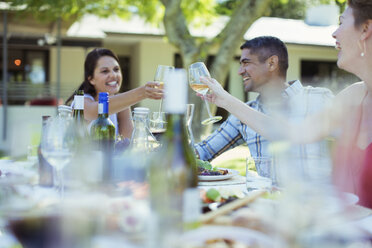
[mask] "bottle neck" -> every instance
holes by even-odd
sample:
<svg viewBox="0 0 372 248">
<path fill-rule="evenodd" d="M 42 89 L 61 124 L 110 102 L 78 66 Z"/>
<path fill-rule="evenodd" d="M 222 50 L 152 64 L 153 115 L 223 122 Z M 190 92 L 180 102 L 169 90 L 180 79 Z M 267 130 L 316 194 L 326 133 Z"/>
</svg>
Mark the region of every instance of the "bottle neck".
<svg viewBox="0 0 372 248">
<path fill-rule="evenodd" d="M 107 101 L 105 102 L 99 102 L 98 107 L 98 116 L 102 118 L 108 118 L 108 103 Z"/>
<path fill-rule="evenodd" d="M 181 113 L 172 113 L 174 114 L 169 114 L 167 117 L 167 129 L 165 135 L 165 136 L 168 141 L 181 138 L 184 135 L 186 135 L 184 121 L 185 115 Z"/>
<path fill-rule="evenodd" d="M 148 121 L 148 119 L 147 115 L 143 114 L 135 114 L 133 118 L 134 122 L 135 129 L 136 127 L 140 127 L 143 128 L 147 127 Z"/>
<path fill-rule="evenodd" d="M 59 117 L 66 119 L 71 117 L 71 113 L 69 112 L 59 112 L 58 116 L 59 114 Z"/>
<path fill-rule="evenodd" d="M 74 110 L 83 110 L 84 108 L 84 96 L 80 95 L 75 95 L 74 98 Z"/>
</svg>

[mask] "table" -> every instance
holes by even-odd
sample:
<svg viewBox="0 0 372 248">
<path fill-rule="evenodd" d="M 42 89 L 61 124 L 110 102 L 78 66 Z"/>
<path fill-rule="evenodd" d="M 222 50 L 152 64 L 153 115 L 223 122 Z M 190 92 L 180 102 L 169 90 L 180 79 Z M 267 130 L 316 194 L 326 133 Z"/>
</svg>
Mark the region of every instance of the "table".
<svg viewBox="0 0 372 248">
<path fill-rule="evenodd" d="M 233 190 L 239 190 L 245 193 L 248 193 L 246 187 L 245 180 L 245 176 L 237 175 L 230 179 L 221 181 L 217 181 L 199 182 L 199 188 L 207 190 L 211 188 L 223 188 Z M 10 170 L 14 172 L 23 172 L 28 175 L 31 180 L 35 176 L 32 170 L 32 166 L 26 161 L 20 162 L 8 160 L 0 160 L 0 169 L 6 170 Z M 368 209 L 363 209 L 367 211 L 364 216 L 357 219 L 352 220 L 348 223 L 344 223 L 345 227 L 351 228 L 361 228 L 372 237 L 372 210 Z M 108 235 L 101 236 L 96 236 L 92 239 L 97 248 L 109 248 L 114 247 L 116 248 L 118 244 L 122 244 L 123 239 Z M 14 237 L 0 228 L 0 247 L 8 248 L 17 243 Z M 35 186 L 33 188 L 35 191 L 35 196 L 43 197 L 43 194 L 48 194 L 48 189 L 42 189 Z M 134 248 L 138 248 L 138 247 L 128 242 L 128 247 L 132 246 Z"/>
<path fill-rule="evenodd" d="M 351 219 L 348 223 L 344 223 L 345 227 L 352 227 L 361 229 L 372 237 L 372 209 L 365 208 L 355 204 L 354 209 L 355 213 L 352 213 Z M 245 183 L 245 177 L 239 175 L 230 179 L 222 181 L 209 181 L 199 182 L 198 188 L 202 189 L 207 190 L 211 188 L 221 189 L 239 190 L 245 193 L 248 193 Z M 353 206 L 351 206 L 350 211 Z"/>
</svg>

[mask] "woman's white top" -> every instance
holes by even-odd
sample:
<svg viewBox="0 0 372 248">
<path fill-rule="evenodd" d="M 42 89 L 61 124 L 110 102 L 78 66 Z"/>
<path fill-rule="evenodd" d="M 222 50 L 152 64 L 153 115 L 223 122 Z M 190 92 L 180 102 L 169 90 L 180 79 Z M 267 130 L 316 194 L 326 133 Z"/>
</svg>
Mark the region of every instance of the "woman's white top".
<svg viewBox="0 0 372 248">
<path fill-rule="evenodd" d="M 115 133 L 117 137 L 118 134 L 118 125 L 117 114 L 115 113 L 110 115 L 109 116 L 110 120 L 112 121 L 115 127 Z M 89 94 L 84 94 L 84 97 L 90 99 L 94 101 L 97 101 Z M 91 126 L 93 122 L 94 121 L 90 121 L 88 125 L 88 130 L 90 130 Z M 71 107 L 74 107 L 74 100 L 71 104 Z"/>
</svg>

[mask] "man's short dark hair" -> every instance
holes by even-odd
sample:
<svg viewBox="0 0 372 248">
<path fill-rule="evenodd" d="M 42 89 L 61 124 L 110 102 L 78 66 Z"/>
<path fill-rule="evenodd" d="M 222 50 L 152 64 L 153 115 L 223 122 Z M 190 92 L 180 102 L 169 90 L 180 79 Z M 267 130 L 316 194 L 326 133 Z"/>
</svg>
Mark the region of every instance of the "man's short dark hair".
<svg viewBox="0 0 372 248">
<path fill-rule="evenodd" d="M 288 54 L 287 49 L 284 43 L 279 39 L 275 37 L 271 36 L 261 36 L 250 40 L 248 40 L 242 45 L 241 45 L 240 49 L 249 49 L 251 54 L 258 56 L 259 62 L 263 63 L 270 57 L 274 55 L 278 56 L 279 64 L 279 73 L 285 78 L 288 67 Z"/>
</svg>

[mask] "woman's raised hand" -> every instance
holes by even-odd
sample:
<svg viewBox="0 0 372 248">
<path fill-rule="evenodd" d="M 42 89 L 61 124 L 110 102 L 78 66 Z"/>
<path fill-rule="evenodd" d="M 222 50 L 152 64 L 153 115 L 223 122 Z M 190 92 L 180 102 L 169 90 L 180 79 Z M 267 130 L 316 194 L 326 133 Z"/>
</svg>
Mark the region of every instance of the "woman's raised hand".
<svg viewBox="0 0 372 248">
<path fill-rule="evenodd" d="M 147 82 L 144 87 L 145 89 L 145 94 L 146 98 L 148 98 L 158 100 L 163 98 L 164 92 L 163 87 L 159 82 L 155 82 L 151 81 L 149 82 Z"/>
</svg>

